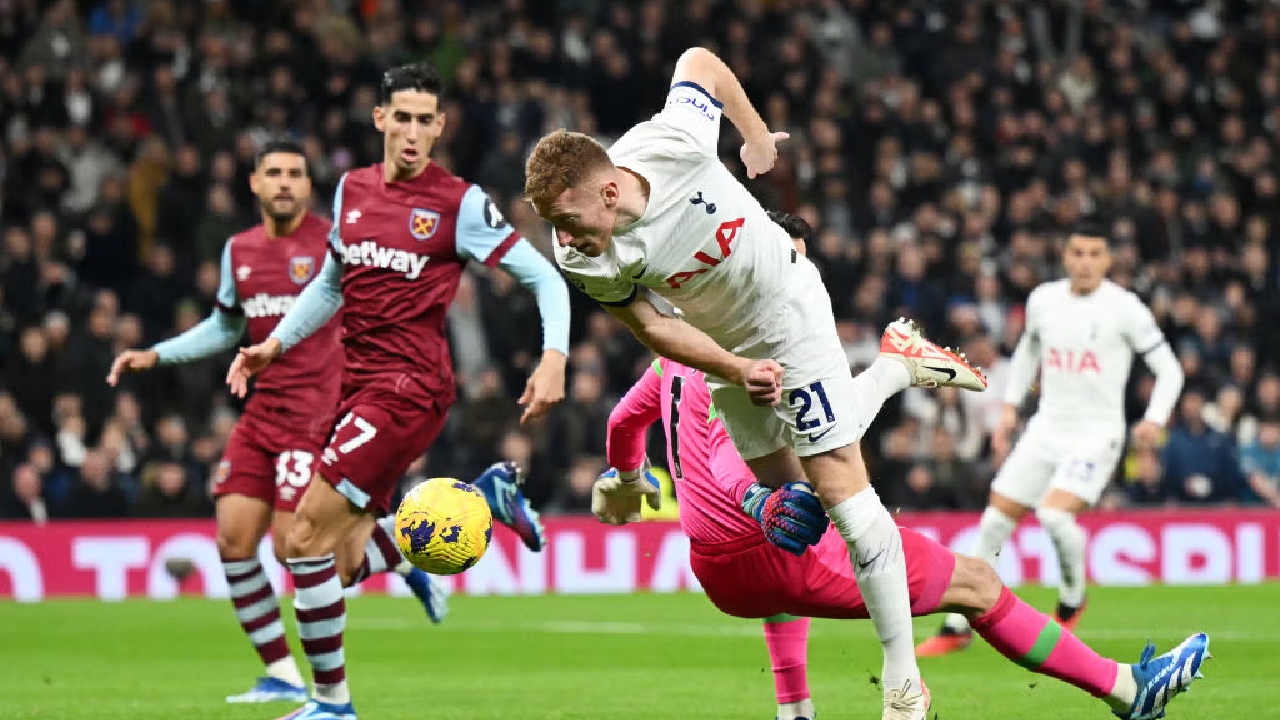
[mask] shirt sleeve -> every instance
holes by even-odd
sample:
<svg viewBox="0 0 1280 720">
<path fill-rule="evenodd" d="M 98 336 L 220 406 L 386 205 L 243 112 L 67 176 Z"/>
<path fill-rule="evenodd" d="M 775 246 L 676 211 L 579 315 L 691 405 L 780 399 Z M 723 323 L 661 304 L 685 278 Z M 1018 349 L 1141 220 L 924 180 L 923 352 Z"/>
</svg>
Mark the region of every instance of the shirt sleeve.
<svg viewBox="0 0 1280 720">
<path fill-rule="evenodd" d="M 335 190 L 332 211 L 331 227 L 329 233 L 330 252 L 340 263 L 343 259 L 343 248 L 340 235 L 340 223 L 342 219 L 342 201 L 344 185 L 347 177 L 345 172 L 340 178 Z"/>
<path fill-rule="evenodd" d="M 1123 334 L 1133 351 L 1140 355 L 1145 355 L 1165 343 L 1165 338 L 1149 308 L 1134 296 L 1130 296 L 1131 304 L 1126 320 L 1126 326 Z"/>
<path fill-rule="evenodd" d="M 522 238 L 507 221 L 492 199 L 477 185 L 471 185 L 461 200 L 458 212 L 456 231 L 456 250 L 461 257 L 478 261 L 490 267 L 497 267 L 505 256 Z"/>
<path fill-rule="evenodd" d="M 1036 293 L 1029 296 L 1026 308 L 1026 321 L 1023 333 L 1016 346 L 1010 361 L 1004 400 L 1006 404 L 1018 406 L 1022 404 L 1034 381 L 1040 362 L 1040 345 L 1038 333 Z"/>
<path fill-rule="evenodd" d="M 232 241 L 229 239 L 224 246 L 220 266 L 220 280 L 215 299 L 218 308 L 229 314 L 242 314 L 232 265 L 231 248 Z"/>
<path fill-rule="evenodd" d="M 716 158 L 723 104 L 697 83 L 685 81 L 674 84 L 669 90 L 664 107 L 651 121 L 655 129 L 665 130 L 666 139 L 679 144 L 685 152 L 704 158 Z"/>
<path fill-rule="evenodd" d="M 659 361 L 655 360 L 642 376 L 630 389 L 610 414 L 607 427 L 606 448 L 607 460 L 611 466 L 623 471 L 635 470 L 643 465 L 645 454 L 645 435 L 647 428 L 661 417 L 661 382 Z"/>
<path fill-rule="evenodd" d="M 569 343 L 571 311 L 568 291 L 563 280 L 553 264 L 549 261 L 527 240 L 514 235 L 518 240 L 502 258 L 498 266 L 510 274 L 524 287 L 533 293 L 543 325 L 543 350 L 557 350 L 567 355 L 569 350 Z"/>
</svg>

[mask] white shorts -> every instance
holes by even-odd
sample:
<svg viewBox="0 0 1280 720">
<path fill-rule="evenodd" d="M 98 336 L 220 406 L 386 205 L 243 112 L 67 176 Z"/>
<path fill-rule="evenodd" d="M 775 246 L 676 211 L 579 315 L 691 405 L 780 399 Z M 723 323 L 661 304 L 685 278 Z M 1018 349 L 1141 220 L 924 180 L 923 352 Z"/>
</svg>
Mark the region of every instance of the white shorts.
<svg viewBox="0 0 1280 720">
<path fill-rule="evenodd" d="M 1028 508 L 1037 507 L 1050 489 L 1062 490 L 1092 505 L 1096 504 L 1108 484 L 1121 456 L 1124 443 L 1124 429 L 1102 431 L 1094 427 L 1083 431 L 1078 427 L 1067 427 L 1038 423 L 1033 419 L 999 470 L 990 489 Z"/>
<path fill-rule="evenodd" d="M 739 453 L 748 460 L 768 455 L 784 447 L 790 447 L 803 458 L 849 445 L 861 437 L 865 429 L 855 406 L 854 383 L 843 347 L 837 333 L 829 296 L 815 267 L 802 257 L 796 265 L 795 291 L 775 318 L 769 321 L 775 324 L 766 338 L 735 353 L 754 359 L 774 359 L 784 367 L 782 402 L 772 408 L 753 405 L 745 388 L 710 376 L 706 377 L 715 407 Z"/>
</svg>

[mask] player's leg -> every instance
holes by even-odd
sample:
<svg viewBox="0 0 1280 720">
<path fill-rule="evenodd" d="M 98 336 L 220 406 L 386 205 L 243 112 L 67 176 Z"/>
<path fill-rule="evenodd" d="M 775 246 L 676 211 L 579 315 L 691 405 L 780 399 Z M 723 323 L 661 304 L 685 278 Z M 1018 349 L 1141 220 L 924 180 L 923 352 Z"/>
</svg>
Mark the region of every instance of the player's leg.
<svg viewBox="0 0 1280 720">
<path fill-rule="evenodd" d="M 237 621 L 265 666 L 265 675 L 247 692 L 227 697 L 227 703 L 282 701 L 305 702 L 307 694 L 306 686 L 293 657 L 286 639 L 277 596 L 258 557 L 258 546 L 272 520 L 271 505 L 262 499 L 238 494 L 224 494 L 217 497 L 215 507 L 218 549 Z"/>
<path fill-rule="evenodd" d="M 218 548 L 237 620 L 262 661 L 266 671 L 247 692 L 227 697 L 228 702 L 306 701 L 306 686 L 288 645 L 281 620 L 279 600 L 258 558 L 259 544 L 273 521 L 273 505 L 279 501 L 278 482 L 275 453 L 261 442 L 264 436 L 256 426 L 253 415 L 245 415 L 230 437 L 213 486 Z M 279 545 L 284 535 L 276 530 L 272 540 Z"/>
<path fill-rule="evenodd" d="M 1076 519 L 1076 515 L 1089 507 L 1086 501 L 1064 490 L 1052 488 L 1036 511 L 1036 518 L 1054 543 L 1060 571 L 1060 586 L 1055 618 L 1065 627 L 1073 630 L 1078 623 L 1086 604 L 1085 591 L 1086 580 L 1084 559 L 1086 536 Z"/>
<path fill-rule="evenodd" d="M 442 583 L 433 581 L 429 574 L 408 562 L 401 552 L 395 538 L 395 515 L 389 515 L 363 525 L 344 541 L 338 552 L 339 571 L 344 587 L 357 584 L 374 575 L 385 572 L 393 572 L 402 577 L 407 585 L 422 605 L 432 623 L 441 623 L 448 612 L 448 595 Z"/>
<path fill-rule="evenodd" d="M 354 719 L 355 714 L 346 680 L 343 634 L 345 629 L 345 602 L 342 584 L 337 571 L 336 551 L 341 542 L 369 522 L 369 516 L 317 473 L 306 489 L 286 537 L 285 548 L 287 564 L 295 586 L 295 608 L 299 634 L 313 674 L 313 700 L 291 717 Z"/>
<path fill-rule="evenodd" d="M 1099 437 L 1093 443 L 1083 438 L 1072 438 L 1070 458 L 1057 466 L 1049 483 L 1049 489 L 1036 510 L 1037 518 L 1054 544 L 1059 564 L 1061 580 L 1059 599 L 1054 618 L 1070 629 L 1074 629 L 1084 610 L 1086 580 L 1084 559 L 1086 536 L 1076 519 L 1078 514 L 1097 502 L 1109 481 L 1120 458 L 1122 439 L 1118 437 Z"/>
<path fill-rule="evenodd" d="M 813 720 L 815 713 L 807 682 L 807 643 L 810 624 L 810 618 L 779 614 L 763 619 L 763 628 L 774 677 L 777 706 L 775 720 Z"/>
<path fill-rule="evenodd" d="M 1153 646 L 1147 646 L 1137 664 L 1125 664 L 1103 657 L 1047 615 L 1026 604 L 1004 585 L 993 568 L 983 560 L 957 555 L 951 583 L 942 597 L 943 608 L 963 613 L 970 619 L 973 629 L 1005 657 L 1034 672 L 1059 679 L 1102 699 L 1121 717 L 1135 720 L 1161 717 L 1165 706 L 1176 694 L 1186 689 L 1199 674 L 1200 665 L 1208 656 L 1208 636 L 1195 634 L 1166 654 L 1155 658 Z"/>
<path fill-rule="evenodd" d="M 882 686 L 885 690 L 885 717 L 923 718 L 930 702 L 915 659 L 910 600 L 902 538 L 899 529 L 871 486 L 858 446 L 852 444 L 799 459 L 807 476 L 817 488 L 834 526 L 848 546 L 850 565 L 883 648 Z"/>
<path fill-rule="evenodd" d="M 1054 470 L 1053 458 L 1047 447 L 1033 431 L 1028 431 L 1013 448 L 993 481 L 988 503 L 981 516 L 977 538 L 971 555 L 994 566 L 1001 550 L 1023 517 L 1036 506 L 1045 493 Z M 922 642 L 917 648 L 916 653 L 922 657 L 940 656 L 966 648 L 972 643 L 972 634 L 966 617 L 959 613 L 952 613 L 945 618 L 938 634 Z"/>
<path fill-rule="evenodd" d="M 520 490 L 524 480 L 522 471 L 515 463 L 503 461 L 492 464 L 479 476 L 470 482 L 483 492 L 495 520 L 515 531 L 527 548 L 538 553 L 546 545 L 545 531 L 539 515 Z"/>
</svg>

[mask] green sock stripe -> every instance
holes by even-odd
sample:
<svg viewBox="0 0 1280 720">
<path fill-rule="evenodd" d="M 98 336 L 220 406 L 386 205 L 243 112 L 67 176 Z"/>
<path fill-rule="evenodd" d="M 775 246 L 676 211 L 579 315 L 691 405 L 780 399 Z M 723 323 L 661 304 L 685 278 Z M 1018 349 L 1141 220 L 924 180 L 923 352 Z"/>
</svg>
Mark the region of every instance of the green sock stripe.
<svg viewBox="0 0 1280 720">
<path fill-rule="evenodd" d="M 1062 627 L 1051 618 L 1039 634 L 1036 641 L 1030 650 L 1021 658 L 1017 660 L 1018 664 L 1030 670 L 1036 670 L 1045 662 L 1052 651 L 1058 643 L 1062 632 Z"/>
<path fill-rule="evenodd" d="M 784 613 L 780 613 L 763 619 L 763 623 L 778 623 L 787 622 L 800 619 L 800 617 Z"/>
<path fill-rule="evenodd" d="M 660 365 L 661 359 L 656 357 L 651 364 L 652 368 L 657 376 L 661 377 L 663 374 L 661 363 Z"/>
</svg>

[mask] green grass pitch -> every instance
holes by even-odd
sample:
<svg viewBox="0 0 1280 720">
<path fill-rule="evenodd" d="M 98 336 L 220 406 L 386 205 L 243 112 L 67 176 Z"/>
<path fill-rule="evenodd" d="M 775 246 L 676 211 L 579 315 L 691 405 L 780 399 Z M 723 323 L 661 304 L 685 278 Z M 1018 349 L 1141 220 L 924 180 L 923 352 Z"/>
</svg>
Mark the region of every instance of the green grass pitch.
<svg viewBox="0 0 1280 720">
<path fill-rule="evenodd" d="M 431 627 L 418 605 L 409 598 L 363 597 L 349 601 L 347 665 L 357 711 L 366 719 L 567 720 L 633 719 L 768 720 L 773 717 L 772 679 L 757 622 L 723 617 L 700 594 L 454 598 L 446 624 Z M 223 696 L 247 689 L 259 667 L 226 602 L 188 599 L 170 602 L 61 601 L 29 605 L 6 603 L 0 611 L 0 718 L 135 720 L 142 718 L 264 720 L 286 714 L 291 705 L 226 705 Z M 1280 719 L 1280 584 L 1218 587 L 1093 588 L 1079 635 L 1104 655 L 1132 662 L 1149 636 L 1163 651 L 1197 629 L 1211 633 L 1214 658 L 1205 667 L 1207 678 L 1171 705 L 1172 720 Z M 959 656 L 921 661 L 938 720 L 1004 719 L 1061 720 L 1111 717 L 1102 703 L 1064 684 L 1024 671 L 980 643 Z M 822 718 L 879 718 L 879 690 L 870 682 L 881 661 L 869 622 L 815 621 L 810 643 L 810 687 Z M 1053 592 L 1031 587 L 1019 592 L 1041 609 L 1053 603 Z M 917 639 L 936 629 L 937 618 L 918 620 Z"/>
</svg>

